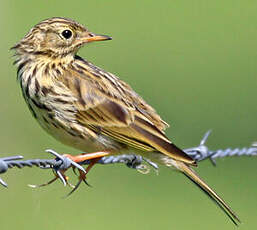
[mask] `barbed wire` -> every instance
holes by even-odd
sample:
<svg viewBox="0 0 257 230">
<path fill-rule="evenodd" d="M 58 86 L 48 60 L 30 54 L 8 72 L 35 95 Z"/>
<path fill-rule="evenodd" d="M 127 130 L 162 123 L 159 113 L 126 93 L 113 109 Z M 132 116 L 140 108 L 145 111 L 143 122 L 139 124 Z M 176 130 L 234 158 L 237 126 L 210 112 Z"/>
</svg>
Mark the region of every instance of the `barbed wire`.
<svg viewBox="0 0 257 230">
<path fill-rule="evenodd" d="M 49 149 L 45 151 L 55 156 L 55 159 L 34 159 L 22 160 L 23 156 L 20 155 L 0 158 L 0 174 L 6 173 L 8 169 L 17 168 L 31 167 L 35 166 L 44 169 L 53 169 L 58 176 L 65 186 L 67 182 L 61 173 L 61 171 L 69 169 L 71 167 L 76 168 L 86 173 L 85 169 L 80 165 L 88 165 L 91 160 L 87 160 L 78 164 L 74 162 L 69 158 L 59 154 L 53 150 Z M 198 162 L 209 159 L 215 167 L 216 163 L 215 159 L 219 158 L 235 156 L 253 156 L 257 155 L 257 143 L 253 143 L 251 147 L 237 148 L 232 149 L 230 148 L 214 150 L 210 150 L 205 144 L 209 136 L 211 131 L 208 131 L 203 137 L 199 145 L 200 146 L 184 149 L 185 152 Z M 110 164 L 120 163 L 124 164 L 130 168 L 135 169 L 143 173 L 149 172 L 149 167 L 145 166 L 147 164 L 156 170 L 158 170 L 158 165 L 145 158 L 141 156 L 135 155 L 125 155 L 109 156 L 103 157 L 96 163 L 105 165 Z M 0 184 L 7 188 L 7 183 L 0 178 Z"/>
</svg>

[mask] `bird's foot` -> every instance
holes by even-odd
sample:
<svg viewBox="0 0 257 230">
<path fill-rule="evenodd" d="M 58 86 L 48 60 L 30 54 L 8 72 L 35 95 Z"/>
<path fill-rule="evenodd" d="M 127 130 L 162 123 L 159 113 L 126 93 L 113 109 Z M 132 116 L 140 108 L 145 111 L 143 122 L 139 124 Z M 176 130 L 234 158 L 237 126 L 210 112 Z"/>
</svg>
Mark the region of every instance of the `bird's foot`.
<svg viewBox="0 0 257 230">
<path fill-rule="evenodd" d="M 29 185 L 30 187 L 35 188 L 43 187 L 49 185 L 60 179 L 65 187 L 67 185 L 72 188 L 71 192 L 66 196 L 70 196 L 73 192 L 77 190 L 82 181 L 87 185 L 90 186 L 86 180 L 86 176 L 89 171 L 98 160 L 105 156 L 109 155 L 109 153 L 107 152 L 98 152 L 92 153 L 82 154 L 75 156 L 67 154 L 61 155 L 52 150 L 46 150 L 46 152 L 48 152 L 52 154 L 56 157 L 55 161 L 60 161 L 60 165 L 56 167 L 46 166 L 41 168 L 52 168 L 55 175 L 55 177 L 49 181 L 45 183 L 38 185 Z M 69 177 L 65 175 L 65 173 L 70 167 L 72 168 L 75 174 L 76 174 L 76 169 L 78 170 L 79 174 L 78 178 L 78 182 L 75 186 L 68 182 L 69 178 Z M 88 161 L 88 166 L 85 170 L 80 164 L 87 162 Z"/>
<path fill-rule="evenodd" d="M 90 170 L 101 158 L 102 157 L 98 157 L 98 158 L 91 159 L 89 164 L 86 169 L 86 172 L 84 172 L 79 170 L 78 182 L 77 183 L 74 187 L 67 195 L 67 197 L 71 195 L 71 194 L 77 190 L 80 185 L 82 181 L 88 186 L 91 187 L 91 186 L 86 180 L 86 176 Z M 73 172 L 74 171 L 76 173 L 74 168 Z"/>
</svg>

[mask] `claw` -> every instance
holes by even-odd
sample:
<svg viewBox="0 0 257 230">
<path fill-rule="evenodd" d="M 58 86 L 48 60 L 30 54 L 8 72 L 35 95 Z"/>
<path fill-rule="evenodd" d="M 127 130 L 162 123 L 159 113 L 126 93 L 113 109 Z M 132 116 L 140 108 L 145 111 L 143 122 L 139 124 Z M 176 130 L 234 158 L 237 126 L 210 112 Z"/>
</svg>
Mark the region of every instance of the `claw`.
<svg viewBox="0 0 257 230">
<path fill-rule="evenodd" d="M 37 188 L 46 186 L 51 184 L 57 180 L 58 178 L 59 177 L 54 177 L 54 178 L 47 182 L 39 185 L 29 184 L 27 185 L 32 188 Z"/>
<path fill-rule="evenodd" d="M 88 167 L 86 171 L 85 168 L 82 172 L 82 170 L 78 170 L 79 172 L 79 180 L 73 189 L 65 196 L 66 198 L 75 192 L 79 187 L 82 181 L 83 181 L 87 186 L 92 187 L 86 180 L 86 175 L 92 166 L 90 167 Z M 73 170 L 76 175 L 76 173 L 75 168 L 73 166 Z"/>
<path fill-rule="evenodd" d="M 68 197 L 77 190 L 82 181 L 83 180 L 79 180 L 78 182 L 72 190 L 65 196 L 63 197 L 66 198 Z"/>
<path fill-rule="evenodd" d="M 75 186 L 67 181 L 68 186 L 72 188 L 72 189 L 76 187 Z"/>
<path fill-rule="evenodd" d="M 73 189 L 65 196 L 67 198 L 68 197 L 76 191 L 79 187 L 82 181 L 87 185 L 90 187 L 92 186 L 89 184 L 88 183 L 86 180 L 86 173 L 82 172 L 84 171 L 79 171 L 80 174 L 79 179 L 79 180 Z"/>
<path fill-rule="evenodd" d="M 75 175 L 78 175 L 75 169 L 77 168 L 73 167 L 72 168 L 72 169 Z"/>
<path fill-rule="evenodd" d="M 91 187 L 93 186 L 89 184 L 86 180 L 87 179 L 83 179 L 83 181 L 87 186 Z"/>
<path fill-rule="evenodd" d="M 65 187 L 68 183 L 68 185 L 72 185 L 66 181 L 69 179 L 63 174 L 65 173 L 63 173 L 58 170 L 56 170 L 55 172 L 54 170 L 55 177 L 49 181 L 45 183 L 39 185 L 29 184 L 27 185 L 32 188 L 37 188 L 46 186 L 51 184 L 57 180 L 58 179 L 60 179 L 64 185 Z"/>
</svg>

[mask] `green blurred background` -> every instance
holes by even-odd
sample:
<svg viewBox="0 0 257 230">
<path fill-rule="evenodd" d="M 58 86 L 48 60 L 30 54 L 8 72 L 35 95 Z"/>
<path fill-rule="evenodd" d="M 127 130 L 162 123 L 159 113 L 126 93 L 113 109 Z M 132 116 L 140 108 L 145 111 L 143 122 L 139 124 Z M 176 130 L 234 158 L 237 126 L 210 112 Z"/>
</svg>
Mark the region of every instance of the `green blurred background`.
<svg viewBox="0 0 257 230">
<path fill-rule="evenodd" d="M 210 128 L 214 130 L 207 143 L 211 149 L 248 146 L 257 139 L 257 105 L 257 70 L 256 66 L 257 54 L 257 1 L 222 0 L 210 1 L 167 0 L 157 1 L 144 0 L 116 1 L 97 0 L 28 1 L 0 0 L 0 22 L 1 28 L 0 57 L 1 113 L 0 120 L 1 130 L 0 135 L 2 156 L 21 154 L 28 158 L 47 158 L 44 149 L 52 148 L 61 153 L 76 153 L 76 151 L 58 143 L 38 126 L 32 117 L 23 100 L 16 78 L 16 71 L 9 48 L 21 39 L 33 25 L 46 18 L 54 16 L 70 17 L 87 26 L 92 32 L 113 35 L 113 41 L 92 44 L 82 49 L 79 54 L 107 70 L 116 74 L 126 81 L 151 104 L 155 107 L 165 120 L 172 124 L 166 133 L 182 148 L 197 146 L 203 134 Z M 122 165 L 98 166 L 90 172 L 89 181 L 94 188 L 83 186 L 72 196 L 67 199 L 61 198 L 70 191 L 59 182 L 43 189 L 33 190 L 25 185 L 31 183 L 39 184 L 46 181 L 52 177 L 51 172 L 37 169 L 12 170 L 1 176 L 9 183 L 9 190 L 0 187 L 0 229 L 45 229 L 49 230 L 90 229 L 235 229 L 233 225 L 219 209 L 203 194 L 181 175 L 169 169 L 162 167 L 158 176 L 153 173 L 143 175 Z M 198 172 L 237 212 L 243 222 L 239 229 L 257 229 L 257 186 L 256 182 L 257 158 L 236 157 L 218 160 L 216 169 L 207 161 L 200 164 Z"/>
</svg>

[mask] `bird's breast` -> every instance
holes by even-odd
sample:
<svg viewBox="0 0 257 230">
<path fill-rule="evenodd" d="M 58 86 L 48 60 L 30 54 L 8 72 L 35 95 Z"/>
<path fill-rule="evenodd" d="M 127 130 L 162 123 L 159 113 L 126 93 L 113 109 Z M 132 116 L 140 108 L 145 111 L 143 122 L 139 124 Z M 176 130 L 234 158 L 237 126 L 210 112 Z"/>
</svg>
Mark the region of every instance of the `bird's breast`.
<svg viewBox="0 0 257 230">
<path fill-rule="evenodd" d="M 64 144 L 76 148 L 85 152 L 92 152 L 99 151 L 122 148 L 121 144 L 120 144 L 108 137 L 95 132 L 86 127 L 78 122 L 77 123 L 76 111 L 76 102 L 77 98 L 67 89 L 67 86 L 63 85 L 60 81 L 56 80 L 56 74 L 61 74 L 60 69 L 57 73 L 55 69 L 49 69 L 50 63 L 49 65 L 37 63 L 25 63 L 28 65 L 19 68 L 18 77 L 22 91 L 23 96 L 33 116 L 44 130 L 56 139 Z"/>
</svg>

